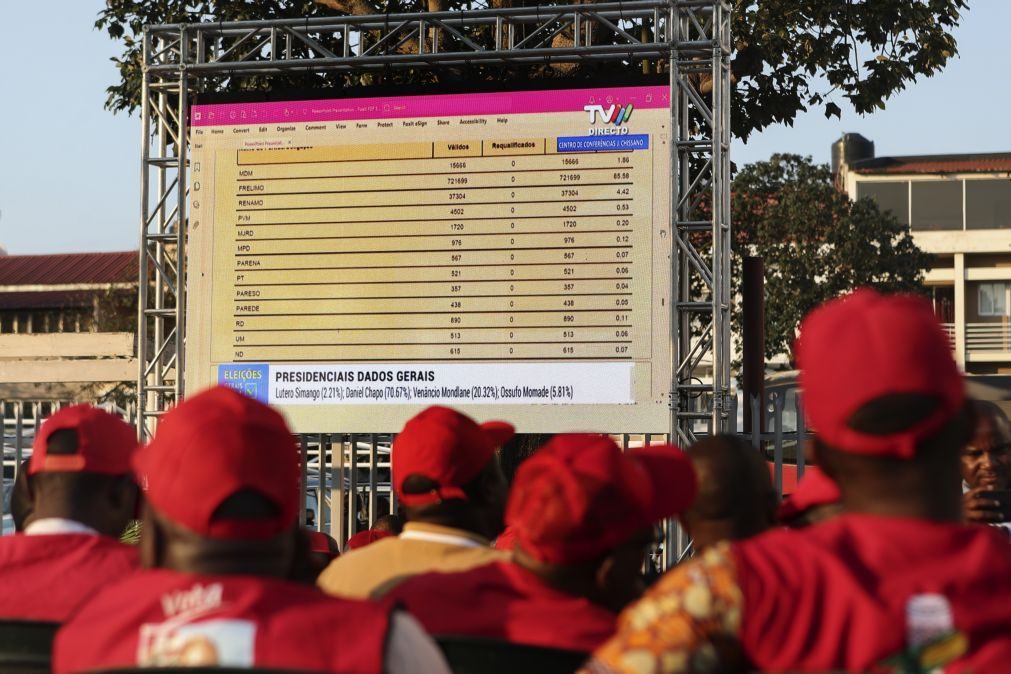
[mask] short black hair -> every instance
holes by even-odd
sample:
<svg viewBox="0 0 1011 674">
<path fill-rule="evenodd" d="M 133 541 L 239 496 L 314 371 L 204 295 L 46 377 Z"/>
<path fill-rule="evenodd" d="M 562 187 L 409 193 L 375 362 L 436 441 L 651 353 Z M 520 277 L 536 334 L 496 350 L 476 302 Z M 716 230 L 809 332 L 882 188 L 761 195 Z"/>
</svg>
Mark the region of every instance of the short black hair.
<svg viewBox="0 0 1011 674">
<path fill-rule="evenodd" d="M 760 500 L 776 498 L 771 478 L 764 455 L 742 436 L 733 434 L 717 434 L 702 439 L 690 446 L 686 452 L 698 471 L 702 469 L 699 482 L 697 497 L 688 511 L 702 520 L 737 519 L 743 521 L 763 511 L 759 509 L 768 507 L 769 503 Z"/>
<path fill-rule="evenodd" d="M 862 406 L 853 413 L 847 421 L 847 427 L 866 435 L 889 435 L 901 432 L 923 421 L 936 411 L 941 403 L 935 396 L 916 393 L 900 393 L 881 396 Z"/>
<path fill-rule="evenodd" d="M 851 415 L 847 423 L 851 429 L 869 435 L 885 436 L 904 431 L 927 419 L 941 405 L 940 401 L 932 396 L 915 393 L 899 393 L 882 396 L 862 406 Z M 956 455 L 971 438 L 974 424 L 974 418 L 971 405 L 968 401 L 962 408 L 930 435 L 921 439 L 917 444 L 917 450 L 911 461 L 922 463 L 930 463 L 952 449 Z M 900 465 L 908 463 L 905 459 L 889 456 L 867 456 L 854 454 L 826 443 L 818 436 L 816 428 L 813 440 L 818 446 L 827 450 L 831 463 L 836 464 L 870 461 Z"/>
</svg>

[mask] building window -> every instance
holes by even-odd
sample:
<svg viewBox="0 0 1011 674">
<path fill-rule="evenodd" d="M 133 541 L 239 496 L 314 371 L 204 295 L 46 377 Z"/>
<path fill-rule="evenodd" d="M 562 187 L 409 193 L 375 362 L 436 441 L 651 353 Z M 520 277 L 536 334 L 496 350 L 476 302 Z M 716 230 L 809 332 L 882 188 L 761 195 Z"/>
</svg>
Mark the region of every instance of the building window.
<svg viewBox="0 0 1011 674">
<path fill-rule="evenodd" d="M 1003 283 L 984 283 L 979 285 L 978 294 L 978 312 L 980 316 L 1008 316 L 1008 292 L 1011 284 Z"/>
<path fill-rule="evenodd" d="M 911 228 L 916 231 L 963 230 L 963 180 L 925 180 L 912 182 L 911 191 Z"/>
<path fill-rule="evenodd" d="M 856 199 L 869 198 L 875 201 L 881 211 L 892 213 L 903 226 L 909 226 L 909 183 L 905 181 L 859 181 L 856 186 Z"/>
<path fill-rule="evenodd" d="M 1011 179 L 1002 178 L 998 179 L 966 180 L 966 225 L 968 229 L 994 229 L 1011 228 Z"/>
</svg>

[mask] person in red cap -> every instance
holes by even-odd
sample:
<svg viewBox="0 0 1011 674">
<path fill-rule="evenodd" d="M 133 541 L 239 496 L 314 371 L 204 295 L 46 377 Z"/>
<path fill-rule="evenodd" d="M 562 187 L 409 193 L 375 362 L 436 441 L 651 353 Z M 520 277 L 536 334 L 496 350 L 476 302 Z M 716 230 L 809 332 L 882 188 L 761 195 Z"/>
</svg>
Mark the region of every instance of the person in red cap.
<svg viewBox="0 0 1011 674">
<path fill-rule="evenodd" d="M 499 550 L 507 552 L 511 552 L 514 548 L 515 544 L 515 532 L 513 528 L 507 525 L 505 529 L 497 536 L 494 542 L 494 547 Z"/>
<path fill-rule="evenodd" d="M 327 672 L 449 672 L 435 644 L 408 615 L 375 605 L 327 597 L 314 587 L 294 582 L 306 539 L 298 524 L 300 467 L 298 446 L 280 413 L 228 387 L 216 387 L 188 398 L 161 418 L 155 438 L 137 454 L 133 466 L 147 488 L 141 548 L 144 569 L 105 590 L 81 608 L 56 635 L 52 670 L 58 674 L 120 667 L 197 666 L 249 667 Z"/>
<path fill-rule="evenodd" d="M 841 495 L 838 485 L 816 466 L 808 467 L 793 493 L 781 503 L 778 513 L 778 518 L 782 524 L 795 528 L 800 528 L 823 521 L 838 514 L 842 509 L 840 502 Z"/>
<path fill-rule="evenodd" d="M 496 451 L 514 435 L 514 427 L 504 422 L 477 423 L 468 416 L 446 407 L 432 406 L 410 419 L 394 440 L 391 459 L 394 487 L 407 519 L 403 532 L 399 536 L 386 538 L 336 559 L 320 576 L 318 584 L 326 592 L 337 596 L 378 598 L 396 584 L 410 576 L 429 571 L 459 571 L 506 558 L 505 554 L 491 547 L 491 540 L 501 531 L 507 486 Z"/>
<path fill-rule="evenodd" d="M 332 561 L 340 556 L 339 545 L 334 538 L 323 532 L 307 528 L 303 532 L 309 544 L 301 571 L 296 573 L 296 578 L 313 586 L 319 575 Z"/>
<path fill-rule="evenodd" d="M 988 673 L 1007 671 L 1011 656 L 1011 544 L 997 530 L 962 524 L 959 452 L 972 433 L 972 413 L 966 401 L 962 377 L 952 357 L 949 342 L 927 301 L 913 295 L 883 295 L 871 290 L 861 290 L 816 309 L 803 322 L 796 350 L 805 411 L 815 433 L 812 447 L 819 466 L 839 485 L 843 514 L 800 530 L 777 529 L 739 543 L 719 546 L 666 574 L 641 600 L 621 614 L 618 633 L 596 652 L 587 672 L 812 671 L 887 672 L 931 671 Z"/>
<path fill-rule="evenodd" d="M 718 434 L 695 442 L 685 452 L 691 462 L 698 480 L 699 492 L 692 504 L 678 518 L 692 541 L 694 552 L 701 552 L 723 541 L 742 540 L 765 531 L 775 525 L 778 498 L 772 483 L 767 463 L 761 453 L 742 437 L 728 434 Z"/>
<path fill-rule="evenodd" d="M 652 446 L 623 452 L 608 436 L 581 434 L 557 435 L 519 467 L 509 497 L 506 520 L 514 535 L 514 560 L 493 563 L 460 573 L 433 573 L 416 576 L 393 588 L 387 597 L 411 610 L 430 634 L 484 637 L 518 643 L 589 652 L 613 634 L 618 611 L 641 594 L 645 587 L 641 571 L 658 522 L 683 511 L 695 497 L 696 479 L 688 459 L 674 446 Z"/>
<path fill-rule="evenodd" d="M 382 539 L 394 536 L 389 532 L 380 530 L 370 529 L 358 533 L 348 539 L 346 546 L 348 550 L 355 550 L 363 548 Z"/>
<path fill-rule="evenodd" d="M 0 538 L 0 565 L 3 588 L 0 592 L 0 618 L 62 622 L 98 590 L 136 569 L 138 563 L 137 550 L 117 540 L 135 513 L 137 493 L 129 462 L 138 445 L 136 430 L 117 417 L 87 404 L 63 407 L 47 419 L 36 436 L 23 487 L 30 498 L 30 517 L 23 533 Z"/>
</svg>

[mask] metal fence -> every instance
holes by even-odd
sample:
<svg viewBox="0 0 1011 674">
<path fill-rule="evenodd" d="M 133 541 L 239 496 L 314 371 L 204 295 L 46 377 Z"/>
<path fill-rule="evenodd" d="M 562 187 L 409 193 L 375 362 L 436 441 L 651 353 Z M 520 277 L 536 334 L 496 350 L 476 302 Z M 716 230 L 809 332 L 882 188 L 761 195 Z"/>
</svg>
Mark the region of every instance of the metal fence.
<svg viewBox="0 0 1011 674">
<path fill-rule="evenodd" d="M 303 525 L 332 535 L 342 543 L 357 532 L 368 529 L 379 516 L 397 513 L 398 505 L 391 478 L 391 434 L 332 434 L 299 434 L 302 460 L 301 484 L 305 505 L 300 517 Z M 768 393 L 762 405 L 756 397 L 751 400 L 753 427 L 746 434 L 769 461 L 777 493 L 788 494 L 804 471 L 804 441 L 807 434 L 796 389 L 788 387 Z M 29 456 L 36 429 L 44 419 L 68 402 L 63 401 L 0 402 L 0 415 L 4 430 L 3 476 L 4 497 L 2 502 L 3 534 L 13 531 L 10 516 L 10 490 L 21 462 Z M 628 448 L 669 441 L 669 436 L 658 434 L 624 434 L 612 436 L 623 448 Z M 656 554 L 659 567 L 669 566 L 690 553 L 690 545 L 677 545 L 678 553 L 669 557 L 661 547 Z M 104 408 L 134 424 L 136 411 L 133 405 L 123 408 L 103 403 Z M 737 429 L 744 430 L 740 403 L 732 406 L 732 418 L 737 418 Z M 710 429 L 701 421 L 697 433 L 704 437 Z M 760 431 L 760 420 L 764 414 L 766 431 Z"/>
</svg>

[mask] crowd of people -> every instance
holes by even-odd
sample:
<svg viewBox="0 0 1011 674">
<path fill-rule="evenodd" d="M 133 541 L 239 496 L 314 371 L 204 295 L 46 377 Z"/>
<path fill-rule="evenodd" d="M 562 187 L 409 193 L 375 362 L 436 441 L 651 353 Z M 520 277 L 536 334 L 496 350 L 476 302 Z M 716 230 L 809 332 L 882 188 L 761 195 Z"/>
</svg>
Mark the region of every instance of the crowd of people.
<svg viewBox="0 0 1011 674">
<path fill-rule="evenodd" d="M 192 395 L 162 417 L 153 440 L 141 447 L 133 427 L 86 404 L 63 408 L 45 422 L 11 496 L 18 534 L 0 539 L 0 619 L 59 623 L 52 664 L 57 674 L 126 667 L 224 666 L 310 672 L 450 673 L 440 641 L 451 636 L 573 653 L 584 674 L 711 672 L 1011 672 L 1011 542 L 1008 526 L 1011 425 L 996 405 L 969 400 L 945 335 L 925 300 L 863 289 L 817 308 L 803 321 L 795 349 L 806 416 L 814 432 L 806 449 L 812 466 L 794 494 L 780 504 L 764 457 L 739 436 L 715 435 L 684 449 L 657 444 L 623 451 L 608 435 L 557 434 L 524 461 L 507 483 L 497 452 L 515 433 L 508 422 L 481 422 L 439 405 L 424 410 L 408 422 L 392 443 L 392 477 L 402 516 L 386 517 L 344 544 L 299 526 L 301 454 L 281 414 L 225 386 Z M 652 580 L 643 573 L 664 521 L 676 518 L 693 541 L 694 556 Z M 138 545 L 119 542 L 126 525 L 141 519 Z"/>
</svg>

